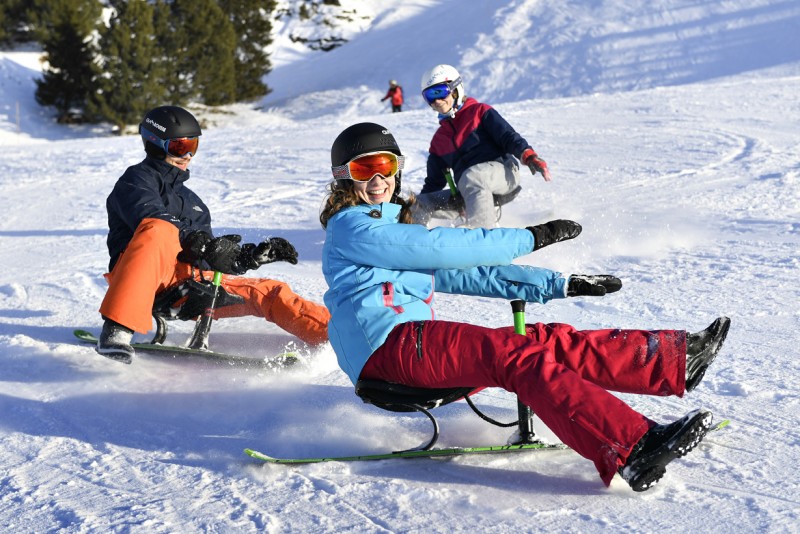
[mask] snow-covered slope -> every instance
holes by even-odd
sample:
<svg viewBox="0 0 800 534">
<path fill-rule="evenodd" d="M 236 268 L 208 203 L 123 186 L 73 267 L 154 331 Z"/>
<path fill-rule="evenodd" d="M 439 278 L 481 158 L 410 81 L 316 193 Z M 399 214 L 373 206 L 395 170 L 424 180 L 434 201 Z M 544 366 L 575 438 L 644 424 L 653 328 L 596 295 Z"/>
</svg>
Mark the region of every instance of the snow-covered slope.
<svg viewBox="0 0 800 534">
<path fill-rule="evenodd" d="M 656 420 L 669 420 L 695 407 L 705 407 L 733 423 L 669 469 L 664 481 L 646 494 L 633 494 L 619 478 L 606 490 L 589 463 L 570 451 L 443 460 L 263 467 L 250 462 L 241 451 L 249 446 L 279 456 L 371 453 L 413 446 L 425 439 L 430 425 L 423 417 L 379 411 L 358 401 L 328 345 L 309 355 L 310 365 L 300 373 L 278 376 L 142 355 L 129 367 L 107 360 L 72 340 L 72 328 L 99 329 L 98 306 L 105 291 L 105 197 L 122 170 L 143 157 L 138 137 L 105 137 L 100 130 L 55 127 L 31 98 L 36 67 L 28 53 L 0 54 L 0 467 L 0 530 L 7 532 L 652 532 L 797 532 L 800 486 L 800 410 L 798 353 L 800 245 L 800 117 L 797 33 L 798 8 L 795 2 L 511 2 L 417 1 L 376 13 L 369 30 L 327 55 L 307 54 L 276 69 L 263 109 L 234 105 L 225 113 L 213 113 L 192 169 L 192 182 L 211 207 L 218 232 L 241 231 L 248 240 L 279 234 L 297 244 L 301 263 L 263 266 L 258 275 L 286 280 L 301 294 L 320 301 L 326 287 L 319 268 L 323 233 L 316 218 L 328 178 L 329 146 L 342 127 L 366 119 L 390 126 L 410 160 L 403 185 L 413 192 L 421 187 L 434 115 L 415 100 L 417 78 L 432 63 L 450 60 L 463 70 L 472 93 L 493 103 L 551 165 L 554 182 L 528 177 L 520 198 L 504 210 L 504 225 L 515 226 L 571 217 L 585 226 L 581 238 L 523 257 L 521 261 L 568 272 L 611 272 L 625 280 L 623 291 L 603 299 L 566 299 L 528 308 L 529 321 L 568 322 L 582 328 L 703 328 L 720 313 L 734 320 L 727 344 L 698 390 L 681 399 L 622 397 Z M 275 354 L 294 339 L 258 318 L 219 321 L 211 338 L 216 349 L 259 355 Z M 462 402 L 438 409 L 443 445 L 502 443 L 509 433 L 482 422 Z M 440 318 L 498 326 L 510 324 L 508 305 L 502 301 L 438 295 Z M 401 78 L 407 72 L 411 111 L 391 115 L 379 101 L 389 77 Z M 487 390 L 475 399 L 499 420 L 514 417 L 514 398 L 500 390 Z M 189 324 L 176 326 L 171 338 L 179 343 L 191 329 Z M 513 30 L 526 37 L 518 43 L 497 41 Z M 706 61 L 717 50 L 750 52 Z"/>
<path fill-rule="evenodd" d="M 523 0 L 501 3 L 491 0 L 458 1 L 414 0 L 401 3 L 366 1 L 364 12 L 373 17 L 370 30 L 355 37 L 347 45 L 330 52 L 305 55 L 305 60 L 278 64 L 267 80 L 274 92 L 266 98 L 266 104 L 287 107 L 287 99 L 298 117 L 348 112 L 379 113 L 386 107 L 378 99 L 385 94 L 389 79 L 397 79 L 407 92 L 409 109 L 424 109 L 425 103 L 417 96 L 423 71 L 441 62 L 458 66 L 470 95 L 491 103 L 626 91 L 699 82 L 774 67 L 797 74 L 800 61 L 800 3 L 770 0 L 697 2 L 689 0 L 633 0 L 624 2 L 573 0 Z M 360 3 L 350 0 L 349 7 Z"/>
</svg>

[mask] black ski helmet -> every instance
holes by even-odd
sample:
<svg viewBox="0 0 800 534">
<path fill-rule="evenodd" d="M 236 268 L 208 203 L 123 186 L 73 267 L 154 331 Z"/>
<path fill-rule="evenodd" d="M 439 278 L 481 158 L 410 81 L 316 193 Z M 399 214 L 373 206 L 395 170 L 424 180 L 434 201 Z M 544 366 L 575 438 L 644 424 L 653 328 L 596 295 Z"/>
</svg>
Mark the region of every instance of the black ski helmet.
<svg viewBox="0 0 800 534">
<path fill-rule="evenodd" d="M 147 135 L 142 132 L 143 127 L 162 140 L 186 137 L 197 137 L 202 135 L 201 127 L 195 117 L 186 109 L 176 106 L 162 106 L 153 109 L 147 113 L 139 127 L 139 132 L 142 137 L 145 150 L 149 155 L 162 159 L 167 156 L 161 147 L 147 140 Z"/>
<path fill-rule="evenodd" d="M 364 122 L 355 124 L 342 131 L 335 140 L 331 148 L 331 161 L 332 167 L 343 165 L 360 155 L 372 152 L 387 151 L 399 155 L 403 155 L 391 131 L 386 127 L 373 123 Z M 401 192 L 401 172 L 398 172 L 395 178 L 395 191 L 392 200 Z"/>
</svg>

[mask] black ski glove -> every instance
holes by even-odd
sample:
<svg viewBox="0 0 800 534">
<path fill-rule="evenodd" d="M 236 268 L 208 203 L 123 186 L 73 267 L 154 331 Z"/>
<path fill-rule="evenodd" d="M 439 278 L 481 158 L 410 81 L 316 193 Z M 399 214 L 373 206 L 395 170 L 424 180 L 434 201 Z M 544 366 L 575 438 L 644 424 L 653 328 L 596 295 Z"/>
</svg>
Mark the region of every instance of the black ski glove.
<svg viewBox="0 0 800 534">
<path fill-rule="evenodd" d="M 241 246 L 241 252 L 234 263 L 233 268 L 236 274 L 244 274 L 247 270 L 256 269 L 264 264 L 271 263 L 277 261 L 286 261 L 292 264 L 297 264 L 297 253 L 295 249 L 289 241 L 285 239 L 276 237 L 268 239 L 257 245 L 250 243 L 245 244 Z"/>
<path fill-rule="evenodd" d="M 236 270 L 235 264 L 241 253 L 241 248 L 238 243 L 242 240 L 240 235 L 232 234 L 215 238 L 206 244 L 202 257 L 212 270 L 219 271 L 226 274 L 242 274 Z"/>
<path fill-rule="evenodd" d="M 211 235 L 203 231 L 195 231 L 187 235 L 181 244 L 183 250 L 179 252 L 177 258 L 179 261 L 195 265 L 203 258 L 203 254 L 206 246 L 212 239 Z"/>
<path fill-rule="evenodd" d="M 584 296 L 603 296 L 608 293 L 612 293 L 621 289 L 622 283 L 620 279 L 611 275 L 576 275 L 574 274 L 569 277 L 567 289 L 567 297 Z"/>
<path fill-rule="evenodd" d="M 544 224 L 527 227 L 527 229 L 533 233 L 535 242 L 533 250 L 535 251 L 554 243 L 575 238 L 581 233 L 582 228 L 578 223 L 568 220 L 555 220 Z"/>
<path fill-rule="evenodd" d="M 260 243 L 253 252 L 253 258 L 260 264 L 265 264 L 277 261 L 285 261 L 295 265 L 297 264 L 298 253 L 292 244 L 288 240 L 278 237 L 274 237 Z"/>
</svg>

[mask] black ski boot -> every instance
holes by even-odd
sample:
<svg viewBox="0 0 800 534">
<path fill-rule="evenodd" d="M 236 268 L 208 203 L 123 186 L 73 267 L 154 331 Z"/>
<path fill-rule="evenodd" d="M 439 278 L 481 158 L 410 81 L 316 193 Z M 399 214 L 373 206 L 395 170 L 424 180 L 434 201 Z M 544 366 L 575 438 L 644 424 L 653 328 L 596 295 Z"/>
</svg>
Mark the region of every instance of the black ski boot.
<svg viewBox="0 0 800 534">
<path fill-rule="evenodd" d="M 707 369 L 719 352 L 726 338 L 730 325 L 730 319 L 726 317 L 719 317 L 708 327 L 704 330 L 687 336 L 686 377 L 686 384 L 685 388 L 686 392 L 694 390 L 702 379 Z"/>
<path fill-rule="evenodd" d="M 673 460 L 683 456 L 693 449 L 700 442 L 711 427 L 713 417 L 711 412 L 698 410 L 690 412 L 682 418 L 670 424 L 656 425 L 647 432 L 634 447 L 624 466 L 620 467 L 618 472 L 634 491 L 640 492 L 645 491 L 658 482 L 664 474 L 666 465 Z"/>
<path fill-rule="evenodd" d="M 98 353 L 113 360 L 128 364 L 131 364 L 135 352 L 130 343 L 133 335 L 133 331 L 124 326 L 109 319 L 105 319 L 96 349 Z"/>
</svg>

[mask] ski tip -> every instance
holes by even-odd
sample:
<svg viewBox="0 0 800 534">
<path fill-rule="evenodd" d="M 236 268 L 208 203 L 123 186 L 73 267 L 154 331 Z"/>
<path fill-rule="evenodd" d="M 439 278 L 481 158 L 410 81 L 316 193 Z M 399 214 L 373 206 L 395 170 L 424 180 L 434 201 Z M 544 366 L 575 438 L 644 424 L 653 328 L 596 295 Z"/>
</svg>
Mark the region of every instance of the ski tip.
<svg viewBox="0 0 800 534">
<path fill-rule="evenodd" d="M 246 448 L 244 450 L 245 454 L 252 458 L 264 461 L 268 461 L 272 460 L 272 458 L 262 453 L 252 449 Z"/>
<path fill-rule="evenodd" d="M 715 424 L 714 430 L 718 430 L 726 427 L 732 422 L 728 419 L 725 419 L 721 421 L 716 425 Z"/>
<path fill-rule="evenodd" d="M 97 342 L 96 336 L 90 332 L 86 330 L 80 329 L 73 330 L 73 335 L 78 339 L 85 342 L 93 343 Z"/>
</svg>

